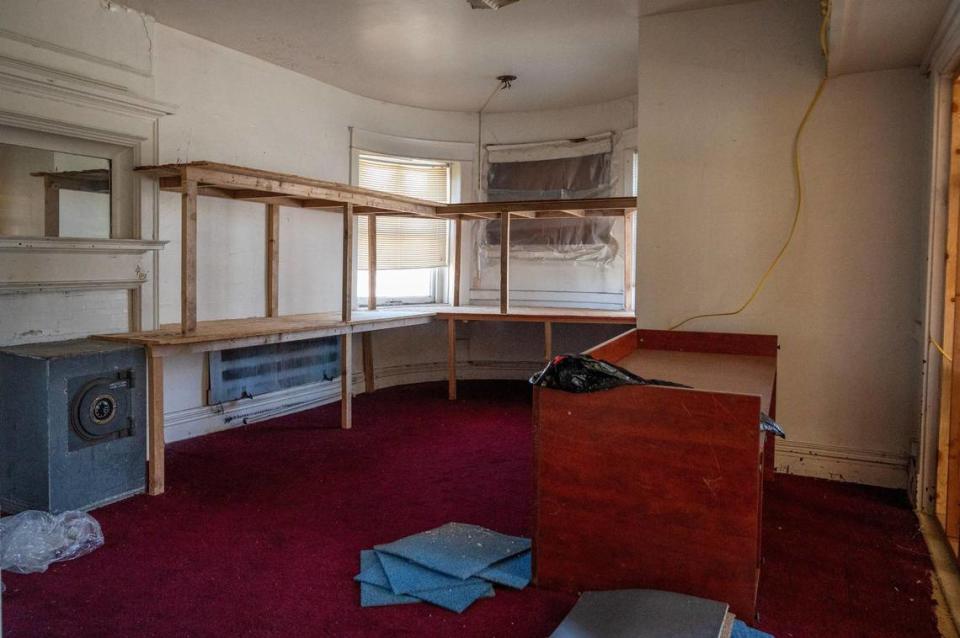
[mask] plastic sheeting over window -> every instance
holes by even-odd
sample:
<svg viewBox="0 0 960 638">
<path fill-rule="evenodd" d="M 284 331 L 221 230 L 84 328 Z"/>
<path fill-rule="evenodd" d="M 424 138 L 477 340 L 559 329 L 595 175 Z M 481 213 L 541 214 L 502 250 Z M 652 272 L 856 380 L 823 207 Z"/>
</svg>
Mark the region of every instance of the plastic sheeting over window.
<svg viewBox="0 0 960 638">
<path fill-rule="evenodd" d="M 605 267 L 617 257 L 619 244 L 613 234 L 615 218 L 576 218 L 562 219 L 520 220 L 510 226 L 510 249 L 511 259 L 539 261 L 581 262 Z M 495 220 L 484 224 L 479 242 L 481 267 L 485 267 L 484 260 L 488 259 L 499 260 L 500 224 Z"/>
<path fill-rule="evenodd" d="M 487 193 L 489 201 L 512 201 L 542 199 L 569 199 L 607 197 L 611 195 L 611 151 L 587 156 L 556 159 L 495 163 L 490 164 L 487 177 Z"/>
<path fill-rule="evenodd" d="M 612 169 L 613 139 L 609 133 L 588 138 L 541 143 L 495 146 L 488 147 L 487 201 L 510 201 L 593 198 L 613 196 L 616 184 Z M 511 260 L 571 262 L 599 267 L 608 267 L 618 255 L 619 245 L 614 235 L 615 218 L 607 217 L 584 218 L 530 219 L 517 218 L 511 226 Z M 481 271 L 499 263 L 500 228 L 497 220 L 484 223 L 476 235 L 477 263 Z"/>
</svg>

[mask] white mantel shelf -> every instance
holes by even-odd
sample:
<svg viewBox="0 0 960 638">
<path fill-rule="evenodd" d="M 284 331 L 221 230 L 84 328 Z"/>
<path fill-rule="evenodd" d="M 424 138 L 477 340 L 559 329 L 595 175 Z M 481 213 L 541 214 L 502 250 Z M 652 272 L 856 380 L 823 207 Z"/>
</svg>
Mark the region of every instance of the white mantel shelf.
<svg viewBox="0 0 960 638">
<path fill-rule="evenodd" d="M 0 251 L 49 252 L 86 253 L 139 254 L 162 250 L 168 242 L 164 241 L 129 239 L 73 238 L 57 237 L 7 237 L 0 237 Z"/>
</svg>

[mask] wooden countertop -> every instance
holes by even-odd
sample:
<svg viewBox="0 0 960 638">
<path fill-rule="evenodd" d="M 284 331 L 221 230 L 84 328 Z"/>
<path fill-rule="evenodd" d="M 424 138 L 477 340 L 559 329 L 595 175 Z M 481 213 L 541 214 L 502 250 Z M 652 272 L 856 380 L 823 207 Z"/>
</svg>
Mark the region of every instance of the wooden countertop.
<svg viewBox="0 0 960 638">
<path fill-rule="evenodd" d="M 296 340 L 409 326 L 449 319 L 482 321 L 590 323 L 634 324 L 633 312 L 580 309 L 518 308 L 503 316 L 492 306 L 464 306 L 431 305 L 381 308 L 373 311 L 355 310 L 351 322 L 341 322 L 339 312 L 332 312 L 269 317 L 199 321 L 195 332 L 183 334 L 179 324 L 166 325 L 151 331 L 97 335 L 98 339 L 162 348 L 188 347 L 192 350 L 201 351 Z"/>
<path fill-rule="evenodd" d="M 757 395 L 761 396 L 761 410 L 769 413 L 777 366 L 776 357 L 661 350 L 637 349 L 619 360 L 616 364 L 642 377 L 677 382 L 702 390 Z"/>
</svg>

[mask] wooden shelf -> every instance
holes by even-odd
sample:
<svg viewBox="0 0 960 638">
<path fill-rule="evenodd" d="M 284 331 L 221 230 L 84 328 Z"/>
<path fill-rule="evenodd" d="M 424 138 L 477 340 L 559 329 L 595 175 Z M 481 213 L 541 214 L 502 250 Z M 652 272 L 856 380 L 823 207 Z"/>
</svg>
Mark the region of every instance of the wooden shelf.
<svg viewBox="0 0 960 638">
<path fill-rule="evenodd" d="M 375 216 L 391 215 L 451 218 L 475 218 L 494 219 L 506 214 L 518 219 L 556 217 L 620 216 L 636 208 L 636 197 L 619 197 L 584 199 L 442 204 L 339 183 L 276 172 L 205 161 L 187 163 L 143 166 L 134 169 L 142 174 L 158 177 L 161 190 L 181 193 L 185 181 L 196 180 L 199 195 L 311 209 L 339 211 L 344 203 L 354 204 L 354 214 Z"/>
<path fill-rule="evenodd" d="M 622 311 L 585 310 L 581 309 L 573 310 L 546 308 L 517 308 L 505 316 L 489 307 L 434 305 L 353 311 L 351 321 L 343 322 L 338 311 L 285 316 L 199 321 L 195 331 L 183 334 L 179 324 L 172 324 L 150 331 L 97 335 L 99 339 L 136 344 L 156 348 L 190 346 L 200 346 L 204 349 L 218 349 L 373 331 L 426 323 L 436 320 L 578 323 L 633 324 L 633 314 Z"/>
<path fill-rule="evenodd" d="M 195 351 L 216 350 L 355 333 L 429 323 L 436 317 L 435 311 L 416 309 L 402 310 L 354 311 L 352 320 L 345 322 L 340 319 L 340 312 L 331 312 L 269 317 L 199 321 L 195 330 L 189 333 L 182 333 L 179 324 L 170 324 L 155 330 L 138 332 L 97 335 L 98 339 L 143 345 L 157 350 L 160 355 L 168 354 L 167 349 L 188 346 Z"/>
<path fill-rule="evenodd" d="M 137 172 L 159 178 L 160 190 L 182 192 L 186 183 L 195 181 L 198 195 L 314 209 L 328 209 L 339 212 L 344 204 L 354 205 L 354 214 L 388 213 L 435 217 L 438 204 L 431 202 L 343 184 L 288 174 L 204 161 L 137 167 Z"/>
<path fill-rule="evenodd" d="M 351 415 L 352 341 L 350 334 L 441 320 L 448 323 L 448 359 L 451 399 L 456 393 L 455 321 L 508 321 L 544 323 L 546 357 L 552 350 L 552 323 L 635 323 L 634 312 L 509 307 L 509 253 L 511 220 L 558 217 L 622 216 L 635 213 L 635 197 L 616 198 L 474 203 L 448 205 L 317 179 L 214 162 L 196 162 L 137 167 L 136 172 L 157 179 L 160 190 L 181 193 L 180 324 L 153 331 L 101 336 L 110 340 L 141 344 L 147 347 L 151 405 L 162 407 L 151 411 L 149 493 L 163 493 L 162 385 L 162 357 L 174 351 L 206 351 L 335 335 L 341 336 L 341 427 L 351 428 Z M 391 215 L 453 220 L 454 257 L 452 261 L 453 301 L 460 300 L 462 222 L 466 219 L 498 219 L 501 239 L 499 309 L 484 307 L 438 306 L 377 310 L 375 292 L 366 311 L 353 311 L 354 244 L 353 235 L 356 214 L 369 216 L 369 291 L 376 291 L 376 216 Z M 198 198 L 202 196 L 260 203 L 265 206 L 266 317 L 215 321 L 197 321 Z M 342 215 L 341 312 L 279 317 L 280 205 Z M 368 388 L 372 386 L 372 359 L 369 336 L 364 341 L 364 363 Z M 625 281 L 629 281 L 633 260 L 624 259 Z"/>
<path fill-rule="evenodd" d="M 631 311 L 533 307 L 511 307 L 507 313 L 501 313 L 498 308 L 490 306 L 436 306 L 437 318 L 442 320 L 481 321 L 576 323 L 596 323 L 634 325 L 636 321 L 635 314 Z"/>
</svg>

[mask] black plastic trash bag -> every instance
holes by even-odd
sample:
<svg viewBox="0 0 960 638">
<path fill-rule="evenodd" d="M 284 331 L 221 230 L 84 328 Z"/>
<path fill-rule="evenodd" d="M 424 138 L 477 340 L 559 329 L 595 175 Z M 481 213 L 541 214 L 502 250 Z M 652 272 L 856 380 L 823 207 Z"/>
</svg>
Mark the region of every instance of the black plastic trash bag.
<svg viewBox="0 0 960 638">
<path fill-rule="evenodd" d="M 645 379 L 627 370 L 608 362 L 596 359 L 588 355 L 558 355 L 542 370 L 530 378 L 529 382 L 534 385 L 576 393 L 582 393 L 603 390 L 625 385 L 656 385 L 692 389 L 690 386 L 673 382 L 654 379 Z M 786 438 L 784 430 L 765 413 L 761 412 L 759 426 L 761 430 L 770 432 L 776 436 Z"/>
<path fill-rule="evenodd" d="M 612 388 L 624 385 L 655 385 L 687 388 L 691 387 L 672 382 L 652 379 L 645 379 L 629 371 L 605 361 L 598 360 L 588 355 L 568 355 L 557 355 L 545 368 L 530 378 L 530 384 L 577 393 L 590 392 Z"/>
</svg>

